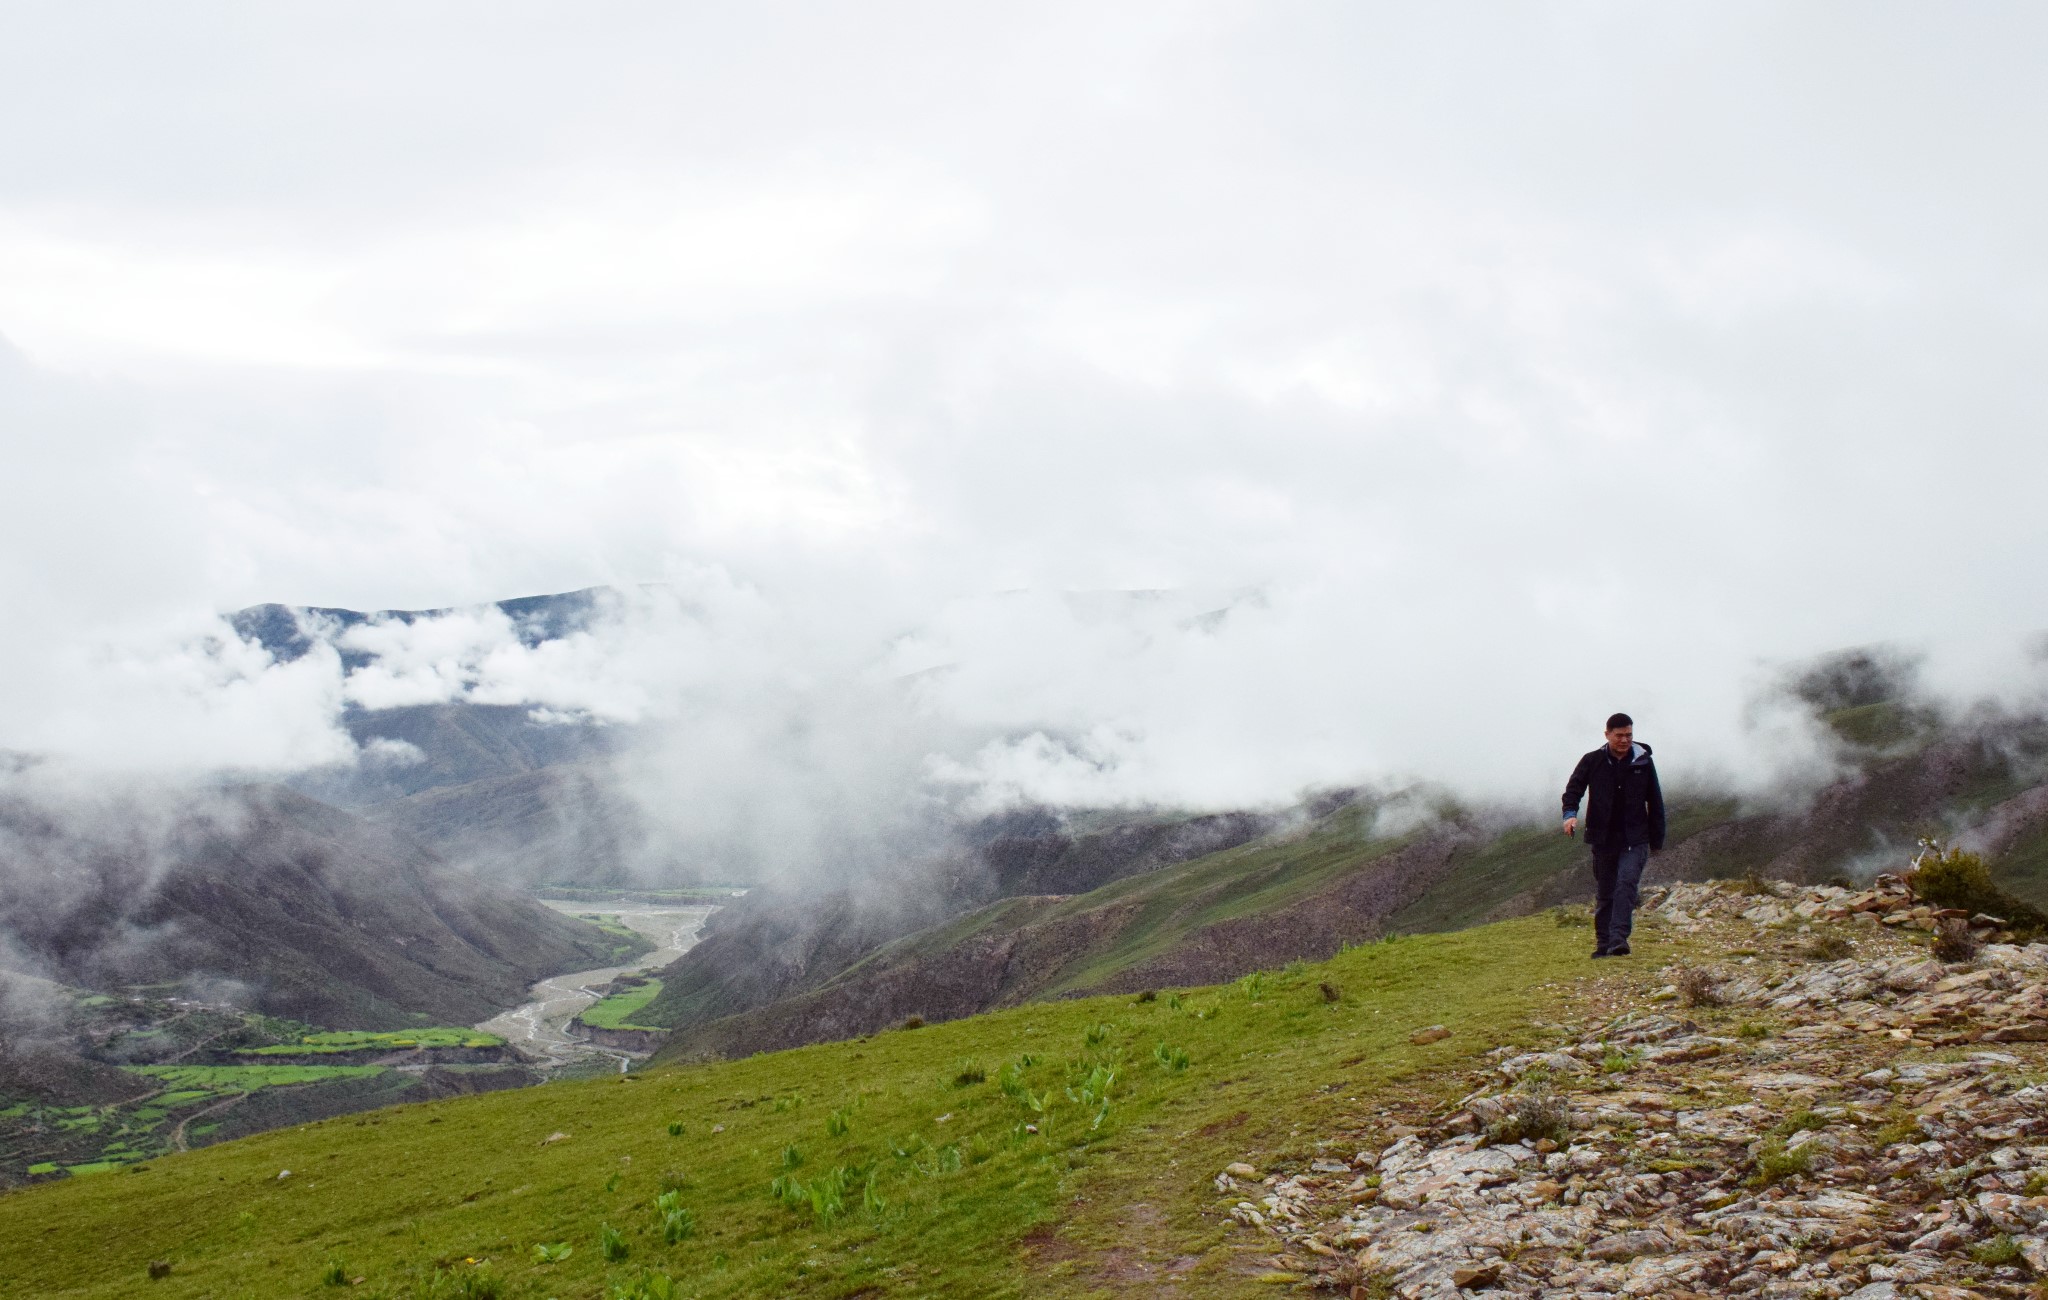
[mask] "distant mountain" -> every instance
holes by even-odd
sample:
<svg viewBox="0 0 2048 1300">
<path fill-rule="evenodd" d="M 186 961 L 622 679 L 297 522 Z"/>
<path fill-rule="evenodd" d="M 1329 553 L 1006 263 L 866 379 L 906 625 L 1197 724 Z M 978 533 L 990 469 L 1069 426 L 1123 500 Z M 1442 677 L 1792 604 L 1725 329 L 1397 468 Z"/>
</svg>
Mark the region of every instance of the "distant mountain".
<svg viewBox="0 0 2048 1300">
<path fill-rule="evenodd" d="M 345 711 L 342 722 L 367 757 L 357 764 L 294 775 L 290 787 L 398 829 L 450 858 L 507 883 L 620 884 L 646 868 L 644 820 L 636 806 L 618 795 L 606 767 L 630 739 L 630 729 L 554 718 L 537 720 L 526 706 L 452 702 Z M 228 619 L 235 629 L 285 663 L 303 657 L 315 646 L 309 627 L 340 631 L 381 622 L 412 623 L 460 611 L 449 609 L 358 611 L 344 608 L 266 604 L 239 610 Z M 524 645 L 533 646 L 587 629 L 602 611 L 606 587 L 495 602 Z M 344 672 L 367 667 L 375 658 L 361 650 L 337 647 Z M 686 870 L 661 876 L 663 884 L 696 883 Z"/>
<path fill-rule="evenodd" d="M 280 786 L 236 788 L 174 813 L 146 837 L 106 837 L 22 803 L 0 803 L 0 827 L 9 853 L 0 875 L 0 932 L 11 936 L 17 965 L 73 986 L 111 990 L 145 988 L 221 1000 L 323 1026 L 370 1029 L 477 1022 L 524 1000 L 528 985 L 545 975 L 608 964 L 618 950 L 612 936 L 451 866 L 409 838 Z"/>
</svg>

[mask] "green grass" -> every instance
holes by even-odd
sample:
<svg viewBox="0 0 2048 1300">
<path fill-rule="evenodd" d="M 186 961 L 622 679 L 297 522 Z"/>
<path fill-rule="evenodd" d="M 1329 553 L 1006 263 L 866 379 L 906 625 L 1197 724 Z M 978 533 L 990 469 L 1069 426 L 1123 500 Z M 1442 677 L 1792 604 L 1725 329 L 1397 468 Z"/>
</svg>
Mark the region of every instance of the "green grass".
<svg viewBox="0 0 2048 1300">
<path fill-rule="evenodd" d="M 579 1019 L 591 1026 L 612 1029 L 646 1029 L 658 1031 L 658 1027 L 634 1023 L 634 1017 L 661 992 L 662 980 L 649 978 L 641 984 L 602 999 L 582 1012 Z"/>
<path fill-rule="evenodd" d="M 457 1027 L 437 1027 L 402 1031 L 335 1031 L 306 1034 L 296 1042 L 239 1050 L 237 1056 L 261 1056 L 335 1054 L 374 1050 L 405 1050 L 415 1048 L 487 1048 L 504 1046 L 505 1040 L 498 1036 L 469 1028 Z"/>
<path fill-rule="evenodd" d="M 173 1090 L 203 1092 L 219 1095 L 256 1091 L 266 1087 L 323 1082 L 338 1079 L 373 1077 L 384 1072 L 385 1067 L 372 1065 L 338 1066 L 314 1065 L 162 1065 L 123 1067 L 132 1073 L 157 1079 Z"/>
<path fill-rule="evenodd" d="M 649 1276 L 674 1276 L 691 1297 L 1112 1295 L 1122 1286 L 1094 1264 L 1111 1250 L 1130 1260 L 1195 1260 L 1175 1274 L 1186 1297 L 1246 1294 L 1251 1275 L 1229 1243 L 1272 1250 L 1225 1224 L 1211 1179 L 1230 1160 L 1296 1169 L 1323 1152 L 1317 1141 L 1366 1124 L 1392 1091 L 1455 1096 L 1462 1082 L 1442 1072 L 1496 1045 L 1533 1043 L 1533 1023 L 1573 1000 L 1576 980 L 1648 978 L 1587 969 L 1580 937 L 1539 916 L 1463 933 L 1372 944 L 1265 978 L 1257 1002 L 1235 984 L 1137 1003 L 1125 996 L 1041 1003 L 942 1025 L 713 1064 L 492 1094 L 330 1119 L 155 1160 L 118 1175 L 63 1181 L 0 1197 L 0 1297 L 260 1297 L 320 1294 L 324 1262 L 342 1258 L 366 1281 L 351 1294 L 390 1298 L 445 1295 L 488 1270 L 505 1300 L 600 1296 Z M 1409 1033 L 1441 1022 L 1451 1038 L 1416 1047 Z M 986 1067 L 986 1082 L 961 1085 L 963 1059 Z M 615 1230 L 624 1259 L 607 1261 L 602 1227 Z M 169 1278 L 144 1281 L 150 1259 L 173 1261 Z M 166 1079 L 188 1089 L 222 1081 L 202 1073 Z M 1321 981 L 1342 985 L 1342 1002 L 1325 1001 Z"/>
</svg>

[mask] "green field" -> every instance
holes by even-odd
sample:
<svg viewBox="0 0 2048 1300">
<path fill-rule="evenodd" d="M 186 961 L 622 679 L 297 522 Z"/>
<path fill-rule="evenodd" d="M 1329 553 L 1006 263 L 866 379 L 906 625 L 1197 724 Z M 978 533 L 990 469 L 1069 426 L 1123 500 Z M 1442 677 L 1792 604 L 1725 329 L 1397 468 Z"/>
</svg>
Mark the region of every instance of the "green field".
<svg viewBox="0 0 2048 1300">
<path fill-rule="evenodd" d="M 375 1050 L 406 1050 L 416 1048 L 487 1048 L 504 1046 L 504 1040 L 498 1036 L 473 1029 L 458 1027 L 440 1027 L 401 1031 L 335 1031 L 306 1034 L 296 1042 L 239 1050 L 237 1056 L 270 1056 L 344 1053 Z"/>
<path fill-rule="evenodd" d="M 363 1297 L 638 1298 L 643 1270 L 675 1278 L 689 1297 L 1116 1295 L 1137 1269 L 1174 1266 L 1179 1295 L 1245 1295 L 1271 1249 L 1229 1225 L 1210 1180 L 1230 1160 L 1297 1168 L 1370 1119 L 1393 1091 L 1453 1092 L 1464 1085 L 1447 1068 L 1500 1044 L 1535 1041 L 1536 1023 L 1576 1004 L 1589 977 L 1584 934 L 1541 916 L 1454 934 L 1395 939 L 1215 988 L 1035 1004 L 981 1017 L 734 1061 L 484 1095 L 321 1121 L 149 1162 L 128 1172 L 37 1187 L 0 1199 L 0 1297 L 329 1295 L 320 1278 L 337 1261 Z M 1454 1030 L 1448 1040 L 1415 1047 L 1408 1035 L 1433 1022 Z M 1647 981 L 1654 957 L 1601 979 Z M 658 1212 L 655 1198 L 670 1189 L 687 1221 Z M 171 1276 L 147 1282 L 149 1260 L 170 1260 Z"/>
<path fill-rule="evenodd" d="M 650 1003 L 661 991 L 663 981 L 649 977 L 643 984 L 606 997 L 586 1009 L 579 1017 L 584 1023 L 601 1028 L 661 1031 L 659 1027 L 634 1023 L 634 1016 Z"/>
<path fill-rule="evenodd" d="M 372 1065 L 339 1066 L 317 1065 L 162 1065 L 125 1067 L 129 1072 L 159 1080 L 170 1089 L 222 1095 L 255 1091 L 265 1087 L 324 1082 L 337 1079 L 373 1077 L 384 1072 L 385 1067 Z"/>
</svg>

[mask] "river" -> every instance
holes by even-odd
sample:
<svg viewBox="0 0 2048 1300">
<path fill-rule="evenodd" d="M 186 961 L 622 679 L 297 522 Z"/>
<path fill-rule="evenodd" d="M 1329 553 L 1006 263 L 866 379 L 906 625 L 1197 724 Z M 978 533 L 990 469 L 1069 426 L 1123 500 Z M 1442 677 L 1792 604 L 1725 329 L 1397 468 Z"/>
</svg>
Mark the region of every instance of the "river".
<svg viewBox="0 0 2048 1300">
<path fill-rule="evenodd" d="M 580 971 L 544 979 L 530 987 L 531 1001 L 475 1026 L 504 1038 L 520 1050 L 541 1058 L 550 1069 L 605 1058 L 616 1060 L 622 1072 L 643 1055 L 599 1046 L 570 1035 L 567 1026 L 576 1015 L 603 996 L 600 990 L 619 974 L 657 969 L 675 960 L 695 944 L 700 927 L 715 908 L 708 906 L 682 907 L 621 903 L 572 902 L 542 899 L 541 903 L 567 915 L 610 914 L 655 942 L 657 948 L 625 965 Z"/>
</svg>

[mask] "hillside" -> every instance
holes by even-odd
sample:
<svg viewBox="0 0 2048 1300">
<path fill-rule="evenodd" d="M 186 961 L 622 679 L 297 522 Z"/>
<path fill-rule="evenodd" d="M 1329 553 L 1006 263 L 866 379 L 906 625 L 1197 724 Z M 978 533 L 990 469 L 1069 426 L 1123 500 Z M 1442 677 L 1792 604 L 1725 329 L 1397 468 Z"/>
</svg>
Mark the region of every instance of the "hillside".
<svg viewBox="0 0 2048 1300">
<path fill-rule="evenodd" d="M 146 1284 L 160 1296 L 317 1295 L 331 1277 L 375 1297 L 1026 1295 L 1247 1296 L 1310 1280 L 1366 1296 L 1442 1295 L 1451 1275 L 1507 1293 L 1841 1294 L 1889 1278 L 1967 1285 L 1978 1295 L 2023 1294 L 2034 1241 L 2025 1191 L 2045 1176 L 2013 1136 L 2037 1124 L 2026 1079 L 2047 1064 L 2048 976 L 2036 948 L 1992 946 L 1974 966 L 1927 961 L 1922 913 L 1892 896 L 1723 888 L 1652 894 L 1634 960 L 1587 963 L 1584 913 L 1534 916 L 1452 934 L 1393 939 L 1223 986 L 1061 1001 L 749 1059 L 407 1107 L 309 1125 L 0 1198 L 0 1297 L 114 1297 Z M 1534 1137 L 1501 1128 L 1501 1118 L 1556 1094 Z M 1705 1205 L 1706 1225 L 1662 1210 Z"/>
<path fill-rule="evenodd" d="M 732 908 L 723 942 L 707 942 L 666 970 L 666 992 L 640 1014 L 646 1022 L 674 1027 L 665 1058 L 740 1054 L 868 1033 L 912 1015 L 938 1021 L 1040 998 L 1222 980 L 1388 934 L 1455 929 L 1590 897 L 1584 847 L 1548 825 L 1520 826 L 1455 808 L 1395 837 L 1376 834 L 1375 804 L 1334 800 L 1264 827 L 1239 827 L 1241 844 L 1183 862 L 1150 858 L 1117 872 L 1108 884 L 1069 896 L 1018 892 L 971 910 L 935 891 L 898 913 L 872 902 L 865 913 L 908 931 L 884 941 L 844 926 L 848 908 L 827 898 L 805 907 Z M 2040 761 L 2048 733 L 2039 722 L 1999 720 L 1943 731 L 1925 726 L 1906 743 L 1857 750 L 1852 770 L 1797 808 L 1753 809 L 1730 797 L 1672 795 L 1670 841 L 1651 869 L 1652 880 L 1700 880 L 1750 875 L 1815 882 L 1833 878 L 1924 834 L 1956 835 L 1991 854 L 2000 878 L 2032 901 L 2048 886 L 2048 796 Z M 778 962 L 801 973 L 768 998 Z M 937 913 L 923 930 L 908 922 Z"/>
<path fill-rule="evenodd" d="M 0 811 L 15 852 L 7 866 L 11 888 L 0 899 L 0 931 L 12 937 L 14 962 L 68 985 L 97 990 L 176 992 L 325 1026 L 367 1029 L 472 1023 L 522 1001 L 529 983 L 551 973 L 607 964 L 619 950 L 614 937 L 461 872 L 412 842 L 345 812 L 277 786 L 237 788 L 173 814 L 144 852 L 18 803 Z"/>
</svg>

